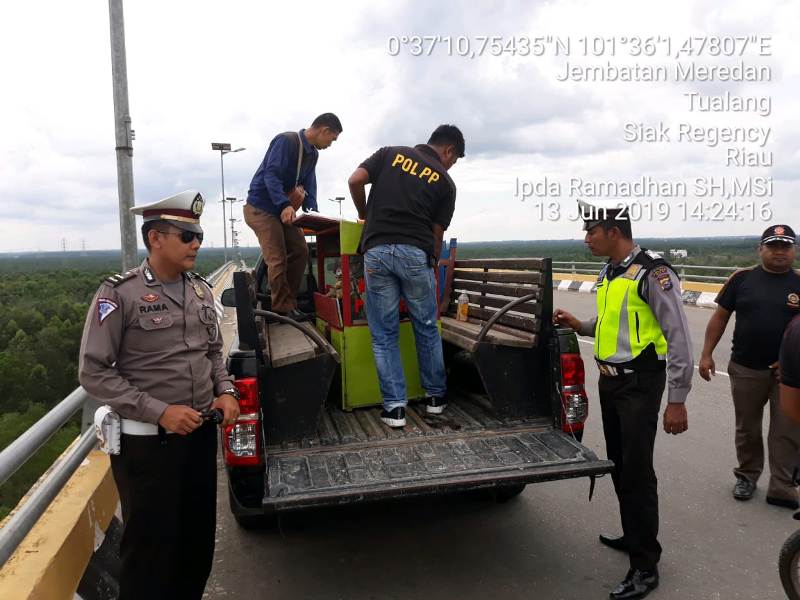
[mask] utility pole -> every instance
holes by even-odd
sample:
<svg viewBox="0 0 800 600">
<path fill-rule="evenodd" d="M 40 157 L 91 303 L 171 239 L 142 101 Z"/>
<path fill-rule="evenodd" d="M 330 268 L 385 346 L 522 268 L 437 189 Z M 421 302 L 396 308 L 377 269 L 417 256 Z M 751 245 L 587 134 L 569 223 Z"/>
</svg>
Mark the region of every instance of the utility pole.
<svg viewBox="0 0 800 600">
<path fill-rule="evenodd" d="M 109 0 L 110 31 L 115 129 L 120 224 L 121 242 L 122 272 L 126 271 L 138 265 L 135 218 L 130 211 L 134 204 L 132 158 L 134 133 L 131 127 L 128 97 L 126 57 L 122 0 Z"/>
<path fill-rule="evenodd" d="M 231 144 L 229 143 L 212 142 L 211 145 L 212 150 L 219 151 L 220 153 L 221 181 L 221 194 L 223 209 L 223 224 L 224 246 L 224 261 L 227 262 L 227 240 L 226 215 L 225 204 L 226 200 L 224 182 L 224 165 L 223 158 L 226 154 L 238 152 L 245 150 L 245 148 L 241 147 L 231 151 Z"/>
<path fill-rule="evenodd" d="M 342 203 L 345 199 L 345 197 L 336 197 L 333 199 L 329 199 L 329 201 L 333 202 L 338 203 L 339 207 L 339 216 L 341 219 L 342 215 Z"/>
<path fill-rule="evenodd" d="M 231 239 L 231 243 L 232 251 L 234 248 L 234 240 L 235 236 L 234 225 L 237 220 L 233 214 L 233 203 L 238 202 L 244 201 L 244 199 L 238 199 L 234 197 L 229 197 L 224 199 L 230 203 L 230 217 Z"/>
</svg>

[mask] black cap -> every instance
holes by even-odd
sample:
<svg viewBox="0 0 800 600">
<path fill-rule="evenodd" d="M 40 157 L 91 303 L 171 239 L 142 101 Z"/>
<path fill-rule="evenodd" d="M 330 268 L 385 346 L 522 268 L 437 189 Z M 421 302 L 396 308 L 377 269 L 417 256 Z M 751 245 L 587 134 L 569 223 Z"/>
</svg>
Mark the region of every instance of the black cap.
<svg viewBox="0 0 800 600">
<path fill-rule="evenodd" d="M 761 237 L 761 244 L 768 244 L 776 242 L 781 242 L 793 244 L 796 244 L 796 235 L 792 228 L 787 225 L 774 225 L 767 228 L 763 233 Z"/>
<path fill-rule="evenodd" d="M 594 204 L 590 204 L 582 200 L 578 200 L 579 212 L 579 216 L 584 222 L 583 230 L 588 231 L 594 227 L 604 222 L 610 222 L 618 224 L 625 222 L 630 222 L 630 212 L 626 210 L 623 214 L 619 214 L 627 207 L 623 203 L 616 201 L 611 202 L 603 201 Z"/>
</svg>

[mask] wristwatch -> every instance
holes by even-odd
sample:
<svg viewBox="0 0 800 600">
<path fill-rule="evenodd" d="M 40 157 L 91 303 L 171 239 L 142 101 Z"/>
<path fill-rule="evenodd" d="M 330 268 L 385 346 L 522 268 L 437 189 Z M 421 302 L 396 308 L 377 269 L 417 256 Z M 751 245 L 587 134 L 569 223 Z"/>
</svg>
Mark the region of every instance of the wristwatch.
<svg viewBox="0 0 800 600">
<path fill-rule="evenodd" d="M 235 400 L 238 402 L 240 399 L 240 394 L 239 390 L 235 387 L 229 387 L 231 388 L 224 389 L 221 393 L 220 395 L 224 394 L 228 394 L 234 396 Z"/>
</svg>

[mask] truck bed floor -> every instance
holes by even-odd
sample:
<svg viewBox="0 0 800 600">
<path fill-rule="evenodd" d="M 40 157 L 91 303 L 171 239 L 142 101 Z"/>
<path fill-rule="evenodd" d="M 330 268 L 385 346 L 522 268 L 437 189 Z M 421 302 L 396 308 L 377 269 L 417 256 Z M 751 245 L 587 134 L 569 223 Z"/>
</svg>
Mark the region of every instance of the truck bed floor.
<svg viewBox="0 0 800 600">
<path fill-rule="evenodd" d="M 282 510 L 334 503 L 345 503 L 392 496 L 423 494 L 448 489 L 467 489 L 507 483 L 514 484 L 598 474 L 609 471 L 610 463 L 600 460 L 578 442 L 553 429 L 548 418 L 501 422 L 490 415 L 480 396 L 461 396 L 449 404 L 442 417 L 426 416 L 424 404 L 410 405 L 406 412 L 407 428 L 396 430 L 387 427 L 379 420 L 380 408 L 361 409 L 348 414 L 333 406 L 326 411 L 317 436 L 302 443 L 267 449 L 267 475 L 264 499 L 265 509 Z"/>
<path fill-rule="evenodd" d="M 315 436 L 299 442 L 267 447 L 268 454 L 318 446 L 345 445 L 369 442 L 371 447 L 376 442 L 428 437 L 437 438 L 473 431 L 502 430 L 515 427 L 550 426 L 551 422 L 549 417 L 509 420 L 500 420 L 492 415 L 488 401 L 480 395 L 454 392 L 443 415 L 426 415 L 424 403 L 418 402 L 409 404 L 406 410 L 407 426 L 401 429 L 392 429 L 380 420 L 381 407 L 361 408 L 348 413 L 335 405 L 327 404 Z"/>
</svg>

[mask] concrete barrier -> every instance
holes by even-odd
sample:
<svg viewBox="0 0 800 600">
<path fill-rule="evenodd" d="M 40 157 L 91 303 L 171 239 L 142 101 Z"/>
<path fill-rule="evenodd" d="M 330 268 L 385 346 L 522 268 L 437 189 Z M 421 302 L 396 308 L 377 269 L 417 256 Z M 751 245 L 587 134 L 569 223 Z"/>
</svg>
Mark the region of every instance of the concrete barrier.
<svg viewBox="0 0 800 600">
<path fill-rule="evenodd" d="M 118 496 L 111 472 L 108 456 L 94 449 L 87 457 L 28 535 L 0 571 L 0 598 L 7 600 L 73 600 L 79 584 L 95 551 L 101 545 L 118 506 Z"/>
<path fill-rule="evenodd" d="M 690 282 L 681 281 L 681 287 L 683 304 L 712 308 L 717 306 L 714 301 L 723 284 L 710 283 Z M 597 277 L 593 275 L 566 273 L 553 273 L 553 287 L 559 291 L 575 291 L 581 293 L 595 293 Z"/>
</svg>

